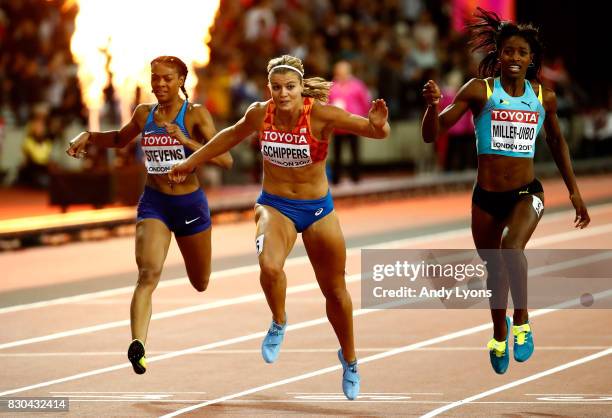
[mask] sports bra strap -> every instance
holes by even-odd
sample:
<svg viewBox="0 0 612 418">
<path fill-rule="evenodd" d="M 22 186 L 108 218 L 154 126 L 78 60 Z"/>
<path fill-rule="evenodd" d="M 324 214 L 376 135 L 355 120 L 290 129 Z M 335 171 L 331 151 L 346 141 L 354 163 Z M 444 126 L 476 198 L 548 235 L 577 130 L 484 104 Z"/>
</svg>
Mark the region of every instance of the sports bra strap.
<svg viewBox="0 0 612 418">
<path fill-rule="evenodd" d="M 490 87 L 487 79 L 483 80 L 485 81 L 487 95 L 487 99 L 489 99 L 492 95 L 493 94 L 491 89 Z"/>
</svg>

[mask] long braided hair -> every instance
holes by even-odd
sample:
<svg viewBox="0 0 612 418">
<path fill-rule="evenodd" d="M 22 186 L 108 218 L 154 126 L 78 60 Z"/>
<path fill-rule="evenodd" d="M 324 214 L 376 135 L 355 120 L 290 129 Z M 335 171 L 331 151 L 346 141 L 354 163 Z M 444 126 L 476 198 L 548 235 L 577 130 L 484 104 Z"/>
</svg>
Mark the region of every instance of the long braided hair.
<svg viewBox="0 0 612 418">
<path fill-rule="evenodd" d="M 472 39 L 470 42 L 472 52 L 480 50 L 486 54 L 479 64 L 479 75 L 482 77 L 494 77 L 499 76 L 500 72 L 498 61 L 499 53 L 504 42 L 512 36 L 520 36 L 528 43 L 533 54 L 533 59 L 527 70 L 526 78 L 529 80 L 539 80 L 542 62 L 543 45 L 539 38 L 538 28 L 530 24 L 519 24 L 509 21 L 502 21 L 498 15 L 494 12 L 487 11 L 479 7 L 475 15 L 476 19 L 474 23 L 468 25 L 472 35 Z"/>
<path fill-rule="evenodd" d="M 173 66 L 176 70 L 179 75 L 184 77 L 183 83 L 180 87 L 184 95 L 186 100 L 188 100 L 188 94 L 184 85 L 188 72 L 188 68 L 182 60 L 177 57 L 173 56 L 159 56 L 151 61 L 151 65 L 158 63 Z"/>
</svg>

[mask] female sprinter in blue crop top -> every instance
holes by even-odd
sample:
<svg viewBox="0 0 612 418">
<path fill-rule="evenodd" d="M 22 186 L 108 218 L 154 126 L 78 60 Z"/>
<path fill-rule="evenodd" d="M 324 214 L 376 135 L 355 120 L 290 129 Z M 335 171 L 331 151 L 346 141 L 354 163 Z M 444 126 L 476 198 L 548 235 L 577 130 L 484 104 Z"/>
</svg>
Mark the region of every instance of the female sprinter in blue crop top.
<svg viewBox="0 0 612 418">
<path fill-rule="evenodd" d="M 492 292 L 490 304 L 494 330 L 493 337 L 488 344 L 490 360 L 495 373 L 504 374 L 509 364 L 508 334 L 514 335 L 513 354 L 516 361 L 525 362 L 534 351 L 532 332 L 527 309 L 527 261 L 523 251 L 544 212 L 544 195 L 542 185 L 534 176 L 533 158 L 538 132 L 544 126 L 548 145 L 569 192 L 571 202 L 576 212 L 575 227 L 585 228 L 590 220 L 575 179 L 566 142 L 560 130 L 556 113 L 557 102 L 554 92 L 543 87 L 538 80 L 542 51 L 537 29 L 532 26 L 503 21 L 495 14 L 479 8 L 478 20 L 469 27 L 473 30 L 474 50 L 483 50 L 485 56 L 478 67 L 483 79 L 472 79 L 462 87 L 454 101 L 439 114 L 438 105 L 441 95 L 439 87 L 431 80 L 426 83 L 423 92 L 427 107 L 422 123 L 422 135 L 425 142 L 431 142 L 448 129 L 469 109 L 474 116 L 478 155 L 478 173 L 472 199 L 472 232 L 475 244 L 482 258 L 486 260 L 488 273 L 487 286 Z M 509 289 L 511 293 L 515 309 L 512 326 L 506 314 Z"/>
<path fill-rule="evenodd" d="M 184 183 L 176 185 L 168 180 L 168 173 L 173 165 L 185 159 L 215 134 L 215 127 L 209 113 L 204 107 L 189 103 L 184 83 L 189 69 L 179 58 L 171 56 L 160 56 L 151 61 L 151 85 L 158 104 L 141 104 L 136 108 L 130 121 L 118 131 L 96 132 L 83 132 L 73 139 L 67 152 L 71 156 L 78 158 L 84 155 L 87 144 L 110 148 L 122 148 L 141 133 L 141 143 L 148 175 L 144 192 L 138 203 L 136 233 L 136 259 L 139 275 L 132 299 L 130 312 L 132 341 L 128 349 L 128 357 L 136 373 L 143 374 L 146 370 L 145 346 L 152 309 L 152 293 L 158 284 L 173 232 L 184 259 L 189 281 L 199 293 L 206 289 L 210 275 L 211 255 L 211 224 L 208 202 L 195 174 L 190 174 Z M 214 159 L 210 162 L 226 169 L 232 167 L 232 157 L 226 153 Z M 179 95 L 179 88 L 185 96 L 184 101 Z"/>
</svg>

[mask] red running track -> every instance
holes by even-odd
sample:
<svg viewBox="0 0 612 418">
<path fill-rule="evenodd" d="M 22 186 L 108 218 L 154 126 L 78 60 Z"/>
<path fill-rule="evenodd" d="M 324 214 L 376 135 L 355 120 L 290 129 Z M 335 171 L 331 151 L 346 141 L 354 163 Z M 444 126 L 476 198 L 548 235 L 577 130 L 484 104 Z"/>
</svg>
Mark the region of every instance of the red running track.
<svg viewBox="0 0 612 418">
<path fill-rule="evenodd" d="M 612 406 L 612 332 L 610 310 L 586 309 L 570 302 L 560 309 L 531 311 L 536 350 L 530 361 L 520 364 L 512 361 L 506 375 L 496 376 L 490 368 L 485 345 L 491 334 L 488 310 L 360 309 L 360 249 L 370 244 L 383 248 L 473 248 L 469 226 L 469 193 L 459 193 L 337 208 L 348 244 L 347 281 L 354 302 L 355 330 L 363 392 L 357 401 L 346 401 L 341 391 L 336 339 L 325 317 L 325 305 L 300 243 L 285 266 L 289 280 L 287 302 L 290 326 L 279 360 L 271 366 L 262 362 L 258 347 L 271 318 L 259 285 L 253 242 L 254 228 L 252 222 L 218 225 L 213 231 L 213 276 L 209 290 L 202 294 L 195 292 L 184 277 L 179 250 L 172 244 L 162 282 L 154 295 L 154 317 L 150 327 L 148 345 L 149 369 L 144 376 L 135 375 L 124 357 L 129 340 L 129 304 L 134 276 L 133 239 L 123 238 L 0 254 L 3 277 L 0 287 L 1 319 L 0 349 L 1 397 L 69 397 L 71 416 L 98 417 L 102 416 L 145 417 L 178 414 L 182 416 L 458 416 L 607 416 Z M 580 178 L 580 185 L 591 211 L 592 223 L 585 231 L 572 230 L 573 213 L 561 181 L 545 182 L 547 211 L 530 244 L 530 248 L 612 249 L 612 176 Z"/>
</svg>

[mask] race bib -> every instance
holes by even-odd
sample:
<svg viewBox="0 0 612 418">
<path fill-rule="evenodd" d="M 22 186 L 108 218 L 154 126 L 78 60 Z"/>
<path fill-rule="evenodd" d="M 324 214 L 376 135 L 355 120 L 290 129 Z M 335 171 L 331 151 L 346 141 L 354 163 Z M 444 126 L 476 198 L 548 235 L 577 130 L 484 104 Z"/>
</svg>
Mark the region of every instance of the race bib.
<svg viewBox="0 0 612 418">
<path fill-rule="evenodd" d="M 534 149 L 539 118 L 539 113 L 535 111 L 509 110 L 491 110 L 491 150 L 516 152 L 523 153 L 532 153 Z"/>
<path fill-rule="evenodd" d="M 168 135 L 160 134 L 152 134 L 154 135 L 143 136 L 141 140 L 141 144 L 145 159 L 145 165 L 149 174 L 164 174 L 170 171 L 173 166 L 186 158 L 184 147 L 177 139 Z"/>
<path fill-rule="evenodd" d="M 283 167 L 302 167 L 313 163 L 310 153 L 310 146 L 306 137 L 306 132 L 294 133 L 274 131 L 263 131 L 260 138 L 261 144 L 261 152 L 264 159 L 275 165 Z"/>
</svg>

